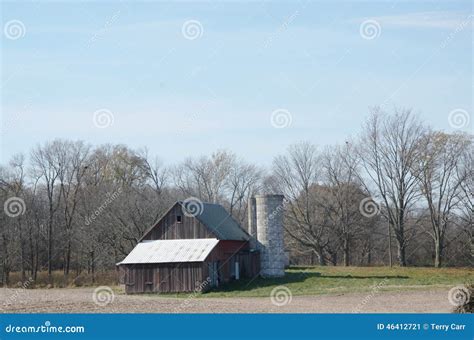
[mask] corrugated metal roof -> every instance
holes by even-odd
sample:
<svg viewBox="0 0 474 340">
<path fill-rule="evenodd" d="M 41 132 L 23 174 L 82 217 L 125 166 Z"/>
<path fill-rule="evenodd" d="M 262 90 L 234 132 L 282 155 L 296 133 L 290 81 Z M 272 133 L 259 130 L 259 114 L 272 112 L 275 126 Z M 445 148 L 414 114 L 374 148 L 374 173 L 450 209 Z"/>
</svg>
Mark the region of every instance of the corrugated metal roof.
<svg viewBox="0 0 474 340">
<path fill-rule="evenodd" d="M 226 210 L 225 208 L 218 204 L 206 203 L 202 203 L 202 209 L 195 216 L 198 220 L 209 228 L 221 240 L 242 240 L 246 241 L 249 240 L 249 236 L 240 226 Z M 183 209 L 187 209 L 183 202 L 178 202 L 182 205 Z"/>
<path fill-rule="evenodd" d="M 219 240 L 215 239 L 181 239 L 179 240 L 164 240 L 144 241 L 139 243 L 120 264 L 162 263 L 193 262 L 203 262 L 209 254 L 214 248 L 218 244 Z"/>
</svg>

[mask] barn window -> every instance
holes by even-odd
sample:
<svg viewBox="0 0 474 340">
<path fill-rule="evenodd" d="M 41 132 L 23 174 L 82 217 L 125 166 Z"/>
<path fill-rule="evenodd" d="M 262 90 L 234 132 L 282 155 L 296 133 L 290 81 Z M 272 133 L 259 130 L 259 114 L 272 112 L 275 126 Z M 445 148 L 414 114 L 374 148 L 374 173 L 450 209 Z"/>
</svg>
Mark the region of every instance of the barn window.
<svg viewBox="0 0 474 340">
<path fill-rule="evenodd" d="M 176 218 L 177 223 L 182 223 L 182 216 L 181 215 L 177 215 Z"/>
</svg>

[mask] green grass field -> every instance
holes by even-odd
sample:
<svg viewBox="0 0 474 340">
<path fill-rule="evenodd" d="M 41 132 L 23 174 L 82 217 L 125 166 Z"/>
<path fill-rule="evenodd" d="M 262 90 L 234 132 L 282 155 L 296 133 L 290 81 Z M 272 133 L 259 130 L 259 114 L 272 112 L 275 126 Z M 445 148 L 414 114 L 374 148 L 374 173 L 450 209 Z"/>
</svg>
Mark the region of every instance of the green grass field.
<svg viewBox="0 0 474 340">
<path fill-rule="evenodd" d="M 328 267 L 293 267 L 287 270 L 284 278 L 268 279 L 257 278 L 253 280 L 244 279 L 223 285 L 219 288 L 203 294 L 194 294 L 198 297 L 267 297 L 276 286 L 283 285 L 289 288 L 293 295 L 310 295 L 333 294 L 371 291 L 375 286 L 380 291 L 390 291 L 413 290 L 430 288 L 446 288 L 474 282 L 474 268 L 422 268 L 410 267 L 406 268 L 394 267 Z M 114 270 L 96 274 L 96 280 L 92 282 L 91 276 L 84 273 L 78 277 L 71 274 L 66 283 L 62 272 L 54 272 L 52 287 L 60 288 L 89 287 L 104 285 L 111 286 L 118 294 L 124 294 L 123 290 L 117 283 L 117 274 Z M 42 272 L 38 276 L 38 280 L 27 288 L 44 288 L 48 287 L 47 273 Z M 189 292 L 179 294 L 146 294 L 151 296 L 172 297 L 189 297 Z M 11 273 L 11 287 L 17 287 L 21 278 L 19 273 Z"/>
<path fill-rule="evenodd" d="M 433 268 L 367 267 L 293 267 L 287 270 L 285 277 L 276 279 L 266 279 L 258 278 L 254 280 L 239 280 L 225 285 L 220 288 L 201 295 L 205 297 L 244 297 L 269 296 L 273 288 L 279 285 L 284 285 L 290 289 L 293 295 L 309 295 L 330 294 L 371 291 L 376 285 L 381 291 L 386 290 L 396 291 L 401 290 L 411 290 L 431 288 L 446 288 L 474 281 L 474 270 L 470 268 L 445 268 L 437 269 Z"/>
</svg>

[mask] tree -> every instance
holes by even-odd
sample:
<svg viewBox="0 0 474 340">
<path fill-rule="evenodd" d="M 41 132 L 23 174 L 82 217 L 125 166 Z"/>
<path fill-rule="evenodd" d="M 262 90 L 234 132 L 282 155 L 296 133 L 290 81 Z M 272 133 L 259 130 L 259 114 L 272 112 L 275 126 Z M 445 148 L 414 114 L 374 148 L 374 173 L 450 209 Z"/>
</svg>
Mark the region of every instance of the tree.
<svg viewBox="0 0 474 340">
<path fill-rule="evenodd" d="M 236 157 L 234 154 L 226 151 L 221 150 L 213 153 L 210 157 L 204 156 L 197 159 L 189 158 L 180 165 L 174 169 L 174 183 L 180 189 L 184 195 L 192 196 L 196 196 L 204 201 L 212 203 L 219 203 L 225 196 L 225 191 L 229 176 Z"/>
<path fill-rule="evenodd" d="M 442 261 L 446 232 L 448 228 L 452 223 L 452 212 L 460 205 L 462 198 L 462 183 L 467 181 L 468 172 L 461 173 L 457 172 L 463 157 L 471 143 L 466 135 L 458 134 L 450 135 L 440 132 L 431 132 L 426 134 L 422 145 L 424 149 L 419 171 L 421 190 L 427 202 L 427 206 L 428 210 L 431 229 L 428 233 L 433 240 L 435 252 L 434 267 L 440 267 Z"/>
<path fill-rule="evenodd" d="M 62 171 L 59 172 L 58 179 L 60 187 L 60 194 L 62 201 L 62 223 L 65 241 L 64 258 L 64 276 L 69 276 L 72 248 L 72 243 L 74 239 L 74 225 L 80 196 L 79 195 L 82 189 L 83 179 L 88 168 L 88 160 L 90 147 L 80 141 L 76 142 L 63 141 L 61 146 L 58 146 L 57 151 L 61 153 L 60 159 L 62 160 Z"/>
<path fill-rule="evenodd" d="M 322 191 L 317 203 L 326 210 L 331 223 L 331 230 L 335 235 L 336 245 L 335 250 L 342 246 L 343 254 L 343 262 L 345 266 L 350 266 L 351 245 L 364 229 L 370 226 L 370 221 L 361 214 L 359 208 L 360 202 L 368 195 L 363 191 L 358 170 L 360 161 L 352 143 L 347 142 L 344 146 L 336 146 L 328 149 L 324 155 L 322 161 L 322 170 L 326 190 Z"/>
<path fill-rule="evenodd" d="M 64 170 L 63 167 L 65 163 L 64 154 L 61 150 L 63 148 L 63 144 L 61 140 L 56 140 L 52 142 L 49 142 L 42 146 L 38 145 L 31 153 L 31 163 L 33 175 L 36 181 L 41 181 L 44 185 L 46 193 L 48 205 L 47 234 L 47 259 L 48 275 L 50 282 L 52 277 L 53 261 L 53 226 L 55 216 L 61 201 L 61 195 L 60 191 L 56 186 L 59 177 Z"/>
<path fill-rule="evenodd" d="M 198 158 L 189 158 L 173 169 L 174 178 L 174 185 L 181 191 L 181 195 L 185 198 L 194 196 L 206 202 L 217 203 L 221 204 L 226 207 L 233 216 L 242 223 L 245 221 L 248 197 L 260 188 L 260 182 L 262 178 L 262 171 L 257 167 L 242 160 L 232 153 L 224 150 L 220 150 L 211 154 L 211 156 L 202 156 Z"/>
<path fill-rule="evenodd" d="M 412 114 L 411 110 L 401 109 L 396 109 L 394 115 L 387 115 L 378 108 L 374 108 L 364 127 L 360 142 L 359 150 L 362 163 L 366 175 L 376 187 L 377 194 L 381 199 L 385 208 L 381 210 L 388 222 L 390 227 L 394 232 L 398 247 L 398 260 L 400 266 L 406 266 L 406 248 L 410 238 L 407 232 L 407 219 L 411 210 L 421 194 L 419 190 L 419 169 L 417 165 L 421 162 L 423 154 L 420 147 L 426 132 L 424 125 Z"/>
<path fill-rule="evenodd" d="M 273 163 L 273 174 L 277 190 L 285 195 L 287 202 L 287 208 L 285 230 L 292 239 L 304 246 L 309 248 L 317 255 L 320 265 L 326 265 L 325 248 L 329 242 L 325 228 L 328 225 L 324 222 L 328 217 L 322 214 L 317 203 L 317 181 L 320 170 L 319 164 L 320 158 L 315 146 L 306 142 L 295 144 L 290 146 L 286 154 L 276 157 Z"/>
</svg>

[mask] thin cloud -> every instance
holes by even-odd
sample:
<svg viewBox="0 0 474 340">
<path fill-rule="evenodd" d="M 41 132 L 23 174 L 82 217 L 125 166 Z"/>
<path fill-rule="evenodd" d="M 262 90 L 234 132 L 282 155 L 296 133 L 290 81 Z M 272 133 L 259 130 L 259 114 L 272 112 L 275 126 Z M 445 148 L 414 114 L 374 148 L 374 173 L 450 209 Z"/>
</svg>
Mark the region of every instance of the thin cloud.
<svg viewBox="0 0 474 340">
<path fill-rule="evenodd" d="M 471 21 L 472 25 L 473 15 L 465 12 L 437 12 L 425 12 L 409 13 L 401 15 L 372 17 L 369 19 L 375 20 L 385 27 L 415 28 L 424 28 L 447 29 L 456 29 L 459 25 L 467 20 Z"/>
</svg>

